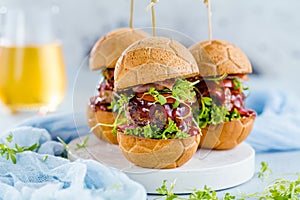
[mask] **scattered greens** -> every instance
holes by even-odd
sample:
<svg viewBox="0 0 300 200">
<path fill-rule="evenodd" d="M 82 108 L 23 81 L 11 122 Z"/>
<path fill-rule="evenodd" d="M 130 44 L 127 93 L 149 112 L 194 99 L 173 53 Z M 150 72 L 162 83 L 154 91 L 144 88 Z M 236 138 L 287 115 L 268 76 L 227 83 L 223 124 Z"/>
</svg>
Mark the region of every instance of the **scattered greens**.
<svg viewBox="0 0 300 200">
<path fill-rule="evenodd" d="M 261 168 L 257 175 L 259 179 L 260 177 L 263 181 L 264 180 L 268 179 L 270 174 L 272 174 L 272 170 L 268 167 L 268 163 L 264 162 L 261 162 Z"/>
<path fill-rule="evenodd" d="M 192 83 L 186 80 L 181 79 L 177 79 L 172 89 L 172 97 L 173 95 L 176 99 L 176 100 L 185 102 L 186 101 L 192 102 L 195 101 L 196 94 L 194 90 L 194 84 L 196 83 Z"/>
<path fill-rule="evenodd" d="M 161 129 L 154 125 L 149 124 L 143 127 L 138 126 L 135 128 L 126 128 L 124 132 L 125 135 L 129 135 L 146 138 L 155 139 L 180 139 L 190 137 L 190 135 L 179 130 L 175 122 L 169 118 L 168 121 L 167 127 L 163 132 Z"/>
<path fill-rule="evenodd" d="M 13 137 L 12 133 L 11 135 L 10 133 L 8 137 L 7 135 L 6 141 L 9 143 L 12 141 Z"/>
<path fill-rule="evenodd" d="M 233 81 L 234 86 L 234 90 L 239 90 L 241 92 L 244 90 L 248 90 L 249 88 L 248 87 L 244 87 L 242 82 L 241 82 L 239 78 L 234 78 Z"/>
<path fill-rule="evenodd" d="M 45 155 L 42 160 L 44 162 L 48 159 L 48 155 Z"/>
<path fill-rule="evenodd" d="M 118 113 L 121 112 L 124 107 L 125 104 L 129 102 L 129 101 L 132 97 L 133 96 L 127 97 L 126 95 L 122 94 L 120 94 L 117 98 L 113 98 L 113 99 L 110 106 L 108 106 L 108 109 L 110 109 L 114 112 Z"/>
<path fill-rule="evenodd" d="M 58 136 L 57 135 L 57 140 L 63 145 L 65 149 L 63 153 L 62 151 L 62 154 L 60 156 L 64 158 L 68 158 L 68 153 L 69 149 L 70 149 L 68 144 L 62 139 Z"/>
<path fill-rule="evenodd" d="M 163 182 L 162 186 L 156 189 L 156 191 L 159 193 L 157 194 L 164 195 L 163 198 L 166 200 L 172 200 L 178 198 L 178 195 L 174 194 L 173 191 L 173 190 L 175 186 L 175 180 L 173 183 L 172 182 L 169 190 L 168 187 L 166 185 L 167 180 L 163 180 Z"/>
<path fill-rule="evenodd" d="M 206 78 L 206 80 L 213 81 L 217 84 L 221 83 L 218 81 L 220 81 L 224 79 L 229 75 L 225 73 L 226 74 L 221 75 L 223 76 L 214 77 Z"/>
<path fill-rule="evenodd" d="M 168 187 L 166 185 L 167 180 L 164 180 L 161 187 L 160 187 L 155 190 L 159 193 L 157 194 L 164 195 L 160 198 L 157 199 L 174 200 L 218 200 L 217 194 L 216 191 L 210 189 L 209 187 L 205 186 L 204 186 L 203 190 L 195 190 L 197 189 L 192 190 L 190 195 L 188 197 L 184 198 L 185 197 L 180 197 L 176 194 L 173 193 L 173 190 L 175 186 L 175 181 L 170 185 L 170 189 L 168 189 Z M 229 193 L 226 193 L 224 197 L 222 199 L 226 200 L 230 200 L 235 199 L 235 197 L 230 195 Z"/>
<path fill-rule="evenodd" d="M 230 112 L 223 106 L 219 106 L 213 103 L 213 102 L 212 98 L 208 97 L 202 97 L 201 100 L 201 106 L 200 111 L 198 117 L 198 123 L 200 128 L 204 128 L 208 125 L 211 124 L 215 125 L 220 123 L 238 119 L 241 117 L 239 112 L 238 112 L 236 108 L 234 108 L 232 112 Z"/>
<path fill-rule="evenodd" d="M 236 120 L 241 118 L 241 116 L 237 109 L 235 107 L 232 112 L 227 112 L 225 120 L 226 121 Z"/>
<path fill-rule="evenodd" d="M 126 95 L 122 94 L 121 94 L 116 97 L 118 98 L 113 98 L 109 107 L 107 108 L 112 110 L 112 112 L 117 113 L 115 120 L 113 124 L 108 124 L 100 123 L 98 122 L 95 126 L 91 128 L 91 132 L 92 131 L 99 126 L 113 127 L 112 133 L 115 135 L 117 135 L 117 126 L 125 123 L 126 118 L 125 117 L 125 107 L 124 105 L 128 104 L 129 101 L 132 97 L 132 95 L 128 97 Z"/>
<path fill-rule="evenodd" d="M 167 98 L 170 98 L 175 99 L 175 103 L 173 105 L 173 109 L 177 108 L 178 107 L 180 103 L 186 104 L 187 101 L 192 102 L 196 101 L 195 100 L 196 94 L 194 90 L 194 83 L 192 83 L 186 80 L 181 79 L 177 79 L 174 84 L 171 91 L 168 89 L 162 91 L 158 91 L 154 88 L 150 88 L 148 92 L 144 93 L 145 94 L 149 94 L 154 97 L 155 102 L 159 103 L 159 104 L 163 105 L 167 103 Z M 173 94 L 167 97 L 166 97 L 161 94 L 166 93 Z"/>
<path fill-rule="evenodd" d="M 268 200 L 300 200 L 300 174 L 296 174 L 297 178 L 293 181 L 283 178 L 279 178 L 272 181 L 265 188 L 262 192 L 258 192 L 251 194 L 245 194 L 241 193 L 234 195 L 227 193 L 221 198 L 217 196 L 217 192 L 213 190 L 206 186 L 202 189 L 197 189 L 191 190 L 191 194 L 187 197 L 182 197 L 177 195 L 173 192 L 175 185 L 175 181 L 171 184 L 169 189 L 166 184 L 168 182 L 165 180 L 163 181 L 162 186 L 155 190 L 163 197 L 157 199 L 172 200 L 231 200 L 245 200 L 249 199 Z M 268 164 L 265 162 L 261 162 L 261 169 L 258 174 L 258 178 L 264 177 L 266 173 L 270 173 L 272 170 L 268 168 Z"/>
<path fill-rule="evenodd" d="M 162 94 L 160 94 L 155 88 L 151 87 L 153 88 L 150 88 L 148 92 L 144 93 L 145 94 L 150 94 L 154 99 L 154 100 L 162 105 L 166 104 L 167 102 L 166 96 L 165 98 Z"/>
<path fill-rule="evenodd" d="M 87 148 L 87 144 L 89 139 L 89 137 L 85 137 L 83 141 L 81 142 L 83 143 L 81 143 L 76 144 L 76 146 L 75 150 L 83 149 Z"/>
<path fill-rule="evenodd" d="M 6 158 L 7 160 L 11 160 L 15 165 L 17 161 L 16 158 L 17 153 L 20 153 L 26 151 L 34 151 L 39 148 L 39 144 L 36 143 L 28 147 L 21 147 L 17 144 L 16 143 L 12 149 L 8 144 L 12 142 L 13 136 L 11 133 L 6 139 L 6 143 L 1 143 L 0 146 L 0 154 L 1 156 Z"/>
<path fill-rule="evenodd" d="M 270 184 L 266 186 L 264 190 L 262 192 L 258 192 L 251 194 L 241 194 L 241 198 L 239 199 L 249 199 L 270 200 L 299 200 L 300 198 L 300 174 L 297 174 L 297 179 L 293 181 L 289 180 L 285 178 L 281 178 L 273 180 Z"/>
<path fill-rule="evenodd" d="M 237 109 L 235 107 L 232 111 L 228 111 L 225 106 L 221 105 L 217 105 L 212 98 L 208 97 L 201 97 L 201 102 L 200 111 L 198 117 L 198 123 L 200 128 L 204 128 L 208 125 L 211 124 L 215 125 L 220 123 L 222 122 L 226 122 L 239 119 L 241 118 L 241 116 Z M 241 82 L 239 78 L 235 77 L 232 79 L 233 85 L 233 89 L 235 90 L 239 90 L 240 93 L 244 91 L 249 89 L 248 87 L 244 87 L 242 82 Z M 227 73 L 223 75 L 218 77 L 207 78 L 204 80 L 213 81 L 217 84 L 220 84 L 220 81 L 227 77 Z"/>
</svg>

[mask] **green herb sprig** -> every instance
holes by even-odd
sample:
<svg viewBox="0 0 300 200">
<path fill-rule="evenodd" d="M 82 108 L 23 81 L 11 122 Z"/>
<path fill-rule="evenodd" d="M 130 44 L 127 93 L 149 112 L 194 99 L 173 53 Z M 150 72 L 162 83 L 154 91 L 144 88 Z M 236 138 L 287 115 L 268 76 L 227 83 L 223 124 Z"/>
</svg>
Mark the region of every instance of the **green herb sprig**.
<svg viewBox="0 0 300 200">
<path fill-rule="evenodd" d="M 173 96 L 179 101 L 183 102 L 190 101 L 188 102 L 193 102 L 195 101 L 196 93 L 194 89 L 194 85 L 198 82 L 192 83 L 186 80 L 181 79 L 177 79 L 173 87 L 172 88 L 172 96 Z"/>
<path fill-rule="evenodd" d="M 167 102 L 167 101 L 166 97 L 159 93 L 161 92 L 157 91 L 153 86 L 152 88 L 150 88 L 148 92 L 144 93 L 144 95 L 148 94 L 152 96 L 156 102 L 157 102 L 162 105 L 166 104 Z"/>
<path fill-rule="evenodd" d="M 300 174 L 296 174 L 297 176 L 298 177 L 294 180 L 289 180 L 285 178 L 279 178 L 274 180 L 269 184 L 268 184 L 262 192 L 258 192 L 251 194 L 240 194 L 240 199 L 249 199 L 270 200 L 299 200 L 300 198 Z"/>
<path fill-rule="evenodd" d="M 48 160 L 48 155 L 45 155 L 42 160 L 42 162 L 46 162 L 47 158 Z"/>
<path fill-rule="evenodd" d="M 166 200 L 173 200 L 178 199 L 178 195 L 174 194 L 173 191 L 173 190 L 175 186 L 175 181 L 171 183 L 170 188 L 169 190 L 166 184 L 167 180 L 163 180 L 162 186 L 156 189 L 157 193 L 164 196 L 162 197 Z"/>
<path fill-rule="evenodd" d="M 113 100 L 111 102 L 110 106 L 108 106 L 108 109 L 111 109 L 112 111 L 117 113 L 124 108 L 124 105 L 127 104 L 132 97 L 133 96 L 128 97 L 125 95 L 123 94 L 119 94 L 121 95 L 117 95 L 117 97 L 113 98 Z"/>
<path fill-rule="evenodd" d="M 111 105 L 107 108 L 112 109 L 112 111 L 117 113 L 114 123 L 110 124 L 100 123 L 99 122 L 89 130 L 92 132 L 95 129 L 100 126 L 112 127 L 113 128 L 112 132 L 115 136 L 117 133 L 117 126 L 123 124 L 126 122 L 125 113 L 125 105 L 128 104 L 129 100 L 133 97 L 131 96 L 127 97 L 127 96 L 123 94 L 119 94 L 117 98 L 119 99 L 114 98 L 111 103 Z M 121 117 L 122 116 L 124 117 Z"/>
<path fill-rule="evenodd" d="M 205 80 L 212 81 L 213 81 L 217 84 L 219 84 L 221 80 L 225 79 L 228 75 L 228 73 L 227 75 L 226 73 L 222 75 L 217 77 L 210 77 L 205 79 Z"/>
<path fill-rule="evenodd" d="M 230 112 L 223 106 L 219 106 L 214 103 L 213 102 L 212 98 L 208 97 L 201 97 L 201 105 L 200 110 L 198 116 L 198 124 L 200 128 L 204 128 L 208 125 L 211 124 L 215 125 L 220 123 L 222 122 L 226 122 L 239 119 L 241 118 L 241 116 L 237 109 L 235 108 Z M 196 113 L 193 115 L 197 115 L 197 111 Z"/>
<path fill-rule="evenodd" d="M 163 132 L 161 129 L 154 125 L 149 124 L 143 127 L 137 126 L 139 127 L 133 128 L 126 128 L 124 132 L 124 134 L 129 135 L 146 138 L 155 139 L 181 139 L 186 138 L 191 136 L 187 133 L 185 133 L 180 130 L 179 129 L 176 124 L 172 119 L 168 118 L 168 123 L 165 130 Z"/>
<path fill-rule="evenodd" d="M 236 109 L 231 113 L 227 111 L 227 109 L 223 106 L 219 106 L 213 103 L 213 102 L 212 98 L 208 97 L 201 97 L 201 104 L 200 111 L 198 117 L 198 124 L 200 128 L 204 128 L 208 125 L 211 124 L 215 125 L 220 123 L 223 122 L 230 121 L 234 119 L 238 119 L 241 117 L 240 116 Z"/>
<path fill-rule="evenodd" d="M 226 193 L 223 197 L 219 198 L 216 191 L 212 190 L 206 186 L 202 189 L 197 189 L 191 190 L 191 194 L 187 197 L 181 197 L 173 193 L 175 186 L 175 181 L 171 184 L 169 189 L 166 184 L 168 182 L 165 180 L 163 181 L 162 186 L 156 189 L 157 193 L 164 196 L 157 199 L 173 200 L 220 200 L 244 200 L 248 199 L 269 200 L 300 200 L 300 174 L 298 173 L 294 175 L 298 177 L 294 180 L 289 180 L 285 178 L 279 178 L 272 181 L 268 184 L 262 192 L 259 192 L 248 194 L 237 192 L 236 196 L 229 193 Z M 266 173 L 272 171 L 268 166 L 267 162 L 262 162 L 260 171 L 257 175 L 262 174 L 262 176 L 258 176 L 258 178 L 264 177 Z"/>
<path fill-rule="evenodd" d="M 83 143 L 77 143 L 76 146 L 75 151 L 76 149 L 76 151 L 80 149 L 84 149 L 88 147 L 87 146 L 89 138 L 87 135 L 82 142 Z"/>
<path fill-rule="evenodd" d="M 245 90 L 249 90 L 249 88 L 248 87 L 244 87 L 244 86 L 240 79 L 235 77 L 234 79 L 233 77 L 234 90 L 238 90 L 240 93 Z"/>
<path fill-rule="evenodd" d="M 175 195 L 173 191 L 175 186 L 175 181 L 171 183 L 170 188 L 168 188 L 166 184 L 167 182 L 167 180 L 163 180 L 162 186 L 156 189 L 157 193 L 164 196 L 161 197 L 156 199 L 173 200 L 220 200 L 218 199 L 216 191 L 212 190 L 209 187 L 205 186 L 204 187 L 202 190 L 198 190 L 194 189 L 188 197 L 179 197 L 176 193 Z M 232 200 L 236 198 L 228 193 L 226 193 L 222 199 L 225 200 Z"/>
<path fill-rule="evenodd" d="M 272 170 L 269 168 L 268 163 L 264 162 L 259 163 L 261 164 L 261 166 L 260 170 L 257 174 L 257 177 L 265 181 L 266 180 L 269 178 L 270 174 L 272 174 Z"/>
<path fill-rule="evenodd" d="M 173 109 L 178 107 L 180 103 L 186 104 L 187 101 L 191 102 L 191 103 L 195 101 L 196 94 L 194 90 L 194 84 L 196 84 L 197 83 L 192 83 L 186 80 L 181 79 L 177 79 L 174 84 L 171 92 L 169 89 L 161 91 L 158 91 L 154 88 L 150 88 L 148 92 L 144 93 L 144 95 L 147 94 L 149 94 L 154 98 L 155 102 L 159 103 L 162 105 L 166 104 L 167 102 L 167 98 L 171 98 L 175 100 L 175 102 L 173 105 Z M 171 96 L 166 97 L 162 95 L 164 93 L 169 93 L 173 95 L 169 95 Z"/>
<path fill-rule="evenodd" d="M 6 143 L 4 143 L 0 144 L 0 155 L 8 160 L 11 160 L 15 165 L 17 162 L 16 155 L 19 153 L 27 151 L 34 151 L 38 149 L 40 144 L 36 143 L 28 147 L 23 146 L 19 146 L 19 145 L 15 143 L 14 148 L 9 147 L 9 143 L 11 143 L 13 138 L 13 136 L 11 133 L 6 139 Z"/>
<path fill-rule="evenodd" d="M 69 145 L 62 139 L 58 136 L 57 135 L 57 140 L 63 145 L 65 149 L 60 156 L 64 158 L 68 158 L 68 153 L 70 149 Z"/>
</svg>

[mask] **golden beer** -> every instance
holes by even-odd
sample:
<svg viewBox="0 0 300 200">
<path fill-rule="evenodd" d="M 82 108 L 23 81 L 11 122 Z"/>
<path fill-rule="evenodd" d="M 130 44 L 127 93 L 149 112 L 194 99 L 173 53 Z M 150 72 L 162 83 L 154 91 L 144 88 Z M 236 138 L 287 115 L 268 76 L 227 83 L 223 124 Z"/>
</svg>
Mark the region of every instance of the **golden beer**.
<svg viewBox="0 0 300 200">
<path fill-rule="evenodd" d="M 60 43 L 50 43 L 52 44 L 16 46 L 0 46 L 0 99 L 4 105 L 8 107 L 12 112 L 20 110 L 35 110 L 45 106 L 51 109 L 55 109 L 62 100 L 64 96 L 66 88 L 66 79 L 62 49 Z"/>
</svg>

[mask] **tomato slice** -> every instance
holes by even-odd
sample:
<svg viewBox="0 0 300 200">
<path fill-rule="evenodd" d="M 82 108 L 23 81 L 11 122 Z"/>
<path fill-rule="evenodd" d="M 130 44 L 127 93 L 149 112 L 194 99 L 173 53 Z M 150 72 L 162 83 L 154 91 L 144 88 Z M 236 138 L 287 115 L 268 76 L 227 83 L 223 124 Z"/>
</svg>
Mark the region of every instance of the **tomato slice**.
<svg viewBox="0 0 300 200">
<path fill-rule="evenodd" d="M 226 79 L 221 82 L 223 82 L 223 86 L 229 88 L 234 88 L 233 80 L 227 79 Z"/>
<path fill-rule="evenodd" d="M 155 102 L 155 100 L 153 96 L 149 94 L 147 94 L 137 93 L 136 95 L 137 97 L 142 99 L 143 100 L 150 102 Z M 173 97 L 172 99 L 172 94 L 166 93 L 161 94 L 165 97 L 166 97 L 167 103 L 169 104 L 173 104 L 175 103 L 175 99 Z"/>
</svg>

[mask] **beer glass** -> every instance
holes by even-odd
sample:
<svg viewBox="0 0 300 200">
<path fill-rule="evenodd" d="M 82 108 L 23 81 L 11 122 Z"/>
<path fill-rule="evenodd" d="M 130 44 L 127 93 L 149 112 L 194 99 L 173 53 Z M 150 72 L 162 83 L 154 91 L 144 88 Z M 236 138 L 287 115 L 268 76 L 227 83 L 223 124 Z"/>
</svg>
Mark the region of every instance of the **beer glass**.
<svg viewBox="0 0 300 200">
<path fill-rule="evenodd" d="M 34 110 L 45 109 L 53 112 L 62 101 L 65 93 L 66 85 L 66 78 L 62 47 L 53 29 L 52 22 L 53 13 L 51 9 L 47 9 L 34 6 L 29 6 L 21 8 L 7 8 L 6 12 L 2 14 L 2 32 L 0 36 L 0 100 L 12 113 L 25 110 Z"/>
</svg>

